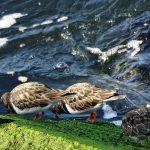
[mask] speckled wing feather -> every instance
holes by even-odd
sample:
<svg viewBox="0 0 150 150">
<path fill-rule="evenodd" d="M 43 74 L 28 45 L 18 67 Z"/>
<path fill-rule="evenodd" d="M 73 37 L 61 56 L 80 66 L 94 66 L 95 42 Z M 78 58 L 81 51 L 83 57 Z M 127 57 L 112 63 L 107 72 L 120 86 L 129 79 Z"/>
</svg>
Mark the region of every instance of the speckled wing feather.
<svg viewBox="0 0 150 150">
<path fill-rule="evenodd" d="M 124 134 L 131 136 L 149 135 L 150 135 L 150 107 L 142 107 L 131 111 L 124 115 L 123 119 L 122 120 L 122 127 Z"/>
<path fill-rule="evenodd" d="M 102 103 L 103 101 L 104 100 L 111 97 L 112 95 L 113 97 L 116 92 L 117 91 L 112 90 L 108 90 L 99 88 L 92 84 L 88 83 L 78 83 L 74 85 L 69 87 L 67 90 L 71 93 L 76 92 L 76 96 L 72 99 L 74 100 L 66 100 L 66 103 L 71 104 L 69 105 L 73 107 L 71 108 L 76 108 L 77 110 L 86 109 L 88 107 L 94 106 L 99 103 Z"/>
<path fill-rule="evenodd" d="M 89 97 L 87 98 L 92 97 L 94 99 L 98 99 L 99 101 L 103 101 L 103 100 L 115 95 L 116 94 L 117 94 L 116 90 L 102 89 L 90 83 L 78 83 L 76 84 L 75 84 L 66 89 L 66 91 L 69 91 L 71 93 L 75 93 L 79 96 L 84 97 Z"/>
<path fill-rule="evenodd" d="M 58 98 L 61 97 L 65 92 L 61 90 L 57 90 L 51 89 L 46 86 L 43 84 L 36 82 L 29 82 L 27 83 L 26 83 L 19 85 L 12 90 L 11 93 L 12 103 L 17 107 L 20 109 L 30 108 L 35 107 L 44 107 L 48 105 L 50 103 L 52 103 L 60 99 Z"/>
</svg>

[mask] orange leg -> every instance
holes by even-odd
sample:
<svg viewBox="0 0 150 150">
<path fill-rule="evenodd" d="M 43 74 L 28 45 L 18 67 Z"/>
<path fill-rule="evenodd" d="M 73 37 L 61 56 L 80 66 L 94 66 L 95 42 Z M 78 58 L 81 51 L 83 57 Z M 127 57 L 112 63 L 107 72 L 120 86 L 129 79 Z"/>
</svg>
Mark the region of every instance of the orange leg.
<svg viewBox="0 0 150 150">
<path fill-rule="evenodd" d="M 94 112 L 91 112 L 90 116 L 88 117 L 86 121 L 90 123 L 96 123 L 96 118 L 97 114 L 96 111 L 92 111 Z"/>
<path fill-rule="evenodd" d="M 44 120 L 44 112 L 40 112 L 36 114 L 33 118 L 33 120 Z"/>
</svg>

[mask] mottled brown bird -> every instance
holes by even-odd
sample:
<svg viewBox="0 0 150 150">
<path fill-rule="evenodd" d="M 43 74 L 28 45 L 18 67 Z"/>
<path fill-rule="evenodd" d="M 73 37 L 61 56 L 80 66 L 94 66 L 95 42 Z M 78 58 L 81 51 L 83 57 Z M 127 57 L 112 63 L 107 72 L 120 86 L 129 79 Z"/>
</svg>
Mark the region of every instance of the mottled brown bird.
<svg viewBox="0 0 150 150">
<path fill-rule="evenodd" d="M 123 116 L 122 122 L 122 126 L 123 132 L 125 135 L 134 136 L 141 136 L 145 135 L 149 136 L 150 134 L 150 106 L 148 105 L 144 107 L 142 106 L 141 108 L 137 108 L 129 112 Z"/>
<path fill-rule="evenodd" d="M 118 95 L 117 91 L 109 89 L 103 89 L 95 86 L 95 85 L 88 83 L 78 83 L 71 86 L 64 90 L 50 88 L 45 85 L 41 83 L 35 82 L 27 82 L 29 83 L 24 83 L 15 87 L 11 92 L 8 92 L 2 95 L 1 99 L 4 104 L 9 110 L 14 111 L 18 114 L 38 113 L 41 112 L 51 109 L 56 115 L 56 116 L 62 113 L 78 114 L 81 113 L 86 112 L 93 111 L 97 109 L 104 103 L 107 101 L 111 101 L 125 98 L 125 95 Z M 38 115 L 37 114 L 38 118 L 42 118 L 42 117 Z"/>
</svg>

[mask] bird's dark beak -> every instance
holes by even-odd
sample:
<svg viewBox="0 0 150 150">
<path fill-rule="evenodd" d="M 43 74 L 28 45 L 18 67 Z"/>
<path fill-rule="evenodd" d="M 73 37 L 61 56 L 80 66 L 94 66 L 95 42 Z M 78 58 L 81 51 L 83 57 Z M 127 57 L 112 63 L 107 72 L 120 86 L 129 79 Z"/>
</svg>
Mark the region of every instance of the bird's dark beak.
<svg viewBox="0 0 150 150">
<path fill-rule="evenodd" d="M 0 106 L 2 103 L 2 96 L 0 99 Z"/>
</svg>

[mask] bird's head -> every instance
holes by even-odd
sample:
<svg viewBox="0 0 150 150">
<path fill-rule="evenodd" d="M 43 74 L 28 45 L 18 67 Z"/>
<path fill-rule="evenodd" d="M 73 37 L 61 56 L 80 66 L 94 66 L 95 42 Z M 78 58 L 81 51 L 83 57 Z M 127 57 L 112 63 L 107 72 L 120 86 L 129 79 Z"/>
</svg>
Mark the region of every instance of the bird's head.
<svg viewBox="0 0 150 150">
<path fill-rule="evenodd" d="M 4 93 L 1 97 L 1 101 L 0 99 L 1 103 L 3 103 L 3 104 L 8 110 L 7 111 L 11 113 L 15 113 L 14 109 L 13 108 L 10 103 L 10 92 L 8 92 Z"/>
<path fill-rule="evenodd" d="M 1 102 L 2 102 L 4 106 L 8 108 L 9 104 L 10 92 L 8 92 L 4 93 L 1 97 Z"/>
</svg>

